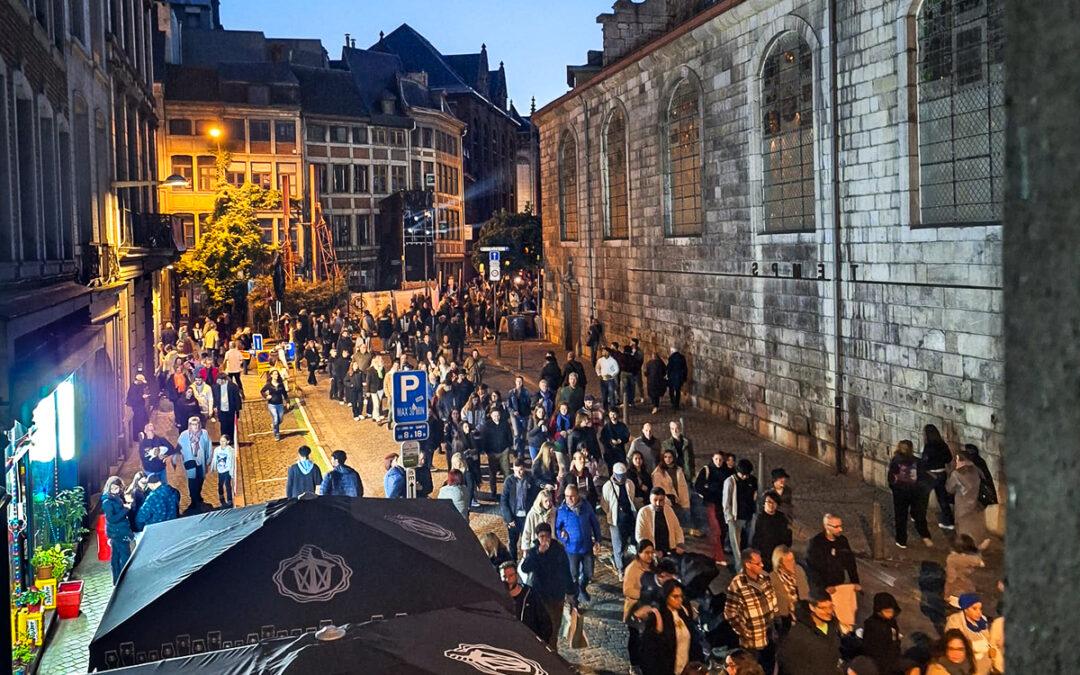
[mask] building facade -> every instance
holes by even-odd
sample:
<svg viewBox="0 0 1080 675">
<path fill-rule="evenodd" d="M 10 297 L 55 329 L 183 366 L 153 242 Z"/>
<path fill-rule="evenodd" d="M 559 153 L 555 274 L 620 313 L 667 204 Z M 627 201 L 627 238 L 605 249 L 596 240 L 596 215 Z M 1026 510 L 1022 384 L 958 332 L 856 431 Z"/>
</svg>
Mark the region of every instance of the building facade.
<svg viewBox="0 0 1080 675">
<path fill-rule="evenodd" d="M 1004 118 L 1002 0 L 881 0 L 841 6 L 837 24 L 831 25 L 826 1 L 755 0 L 718 4 L 654 0 L 620 2 L 603 17 L 604 51 L 568 71 L 573 89 L 532 117 L 540 129 L 546 265 L 545 314 L 550 333 L 569 345 L 580 341 L 592 315 L 604 322 L 609 340 L 639 336 L 650 355 L 676 345 L 689 360 L 693 400 L 778 443 L 884 483 L 886 464 L 898 440 L 920 441 L 924 424 L 936 424 L 954 448 L 961 442 L 978 444 L 997 478 L 1003 479 L 1003 396 L 1001 224 Z"/>
</svg>

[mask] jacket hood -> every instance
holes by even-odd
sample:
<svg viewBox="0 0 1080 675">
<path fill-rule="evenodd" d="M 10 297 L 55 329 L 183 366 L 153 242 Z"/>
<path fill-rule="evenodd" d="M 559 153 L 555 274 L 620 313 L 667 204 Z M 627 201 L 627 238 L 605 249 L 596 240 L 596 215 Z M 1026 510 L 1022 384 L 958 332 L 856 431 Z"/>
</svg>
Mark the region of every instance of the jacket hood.
<svg viewBox="0 0 1080 675">
<path fill-rule="evenodd" d="M 301 472 L 306 475 L 310 473 L 314 467 L 314 463 L 308 459 L 301 459 L 297 461 L 297 465 Z"/>
<path fill-rule="evenodd" d="M 873 612 L 876 614 L 885 609 L 893 609 L 898 616 L 901 610 L 894 596 L 886 592 L 876 593 L 873 599 Z"/>
</svg>

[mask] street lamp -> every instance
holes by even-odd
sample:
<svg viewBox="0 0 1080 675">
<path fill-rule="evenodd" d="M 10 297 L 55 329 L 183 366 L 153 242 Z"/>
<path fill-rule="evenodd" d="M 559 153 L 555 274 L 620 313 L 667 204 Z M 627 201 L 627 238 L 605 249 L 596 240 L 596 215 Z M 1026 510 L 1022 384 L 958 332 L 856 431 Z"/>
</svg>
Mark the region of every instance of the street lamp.
<svg viewBox="0 0 1080 675">
<path fill-rule="evenodd" d="M 111 188 L 116 189 L 151 187 L 169 188 L 167 187 L 187 187 L 189 183 L 188 179 L 178 174 L 173 174 L 161 181 L 154 180 L 134 181 L 115 181 L 111 182 Z"/>
</svg>

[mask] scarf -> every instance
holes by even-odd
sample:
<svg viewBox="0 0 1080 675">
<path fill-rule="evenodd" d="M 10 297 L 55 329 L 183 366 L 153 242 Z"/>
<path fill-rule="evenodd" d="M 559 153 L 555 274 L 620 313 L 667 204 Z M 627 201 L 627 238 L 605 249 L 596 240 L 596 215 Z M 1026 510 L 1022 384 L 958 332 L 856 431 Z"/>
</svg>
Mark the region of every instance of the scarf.
<svg viewBox="0 0 1080 675">
<path fill-rule="evenodd" d="M 988 630 L 988 621 L 985 615 L 984 615 L 977 621 L 973 623 L 967 619 L 965 614 L 964 620 L 968 630 L 974 633 L 979 633 Z"/>
<path fill-rule="evenodd" d="M 791 599 L 791 607 L 793 613 L 795 605 L 799 599 L 796 579 L 794 573 L 789 571 L 781 565 L 776 567 L 774 571 L 781 581 L 786 592 Z"/>
</svg>

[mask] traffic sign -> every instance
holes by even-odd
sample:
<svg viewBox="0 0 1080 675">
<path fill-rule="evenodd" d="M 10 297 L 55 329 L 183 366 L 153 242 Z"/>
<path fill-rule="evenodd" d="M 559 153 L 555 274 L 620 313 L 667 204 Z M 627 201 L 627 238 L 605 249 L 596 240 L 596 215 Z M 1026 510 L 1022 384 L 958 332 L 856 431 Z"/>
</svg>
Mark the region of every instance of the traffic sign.
<svg viewBox="0 0 1080 675">
<path fill-rule="evenodd" d="M 395 371 L 392 380 L 392 413 L 395 424 L 405 424 L 427 422 L 428 416 L 428 402 L 427 395 L 428 389 L 427 374 L 424 370 Z"/>
<path fill-rule="evenodd" d="M 406 441 L 401 444 L 401 456 L 402 466 L 407 469 L 415 468 L 419 463 L 420 444 L 415 441 Z"/>
<path fill-rule="evenodd" d="M 395 442 L 423 441 L 428 439 L 429 435 L 429 426 L 427 422 L 422 423 L 408 424 L 394 424 L 394 438 Z"/>
<path fill-rule="evenodd" d="M 499 281 L 501 278 L 501 270 L 500 251 L 493 250 L 488 251 L 489 259 L 489 281 Z"/>
<path fill-rule="evenodd" d="M 489 252 L 493 251 L 502 252 L 507 252 L 511 249 L 507 246 L 487 246 L 483 247 L 479 247 L 482 252 Z"/>
<path fill-rule="evenodd" d="M 252 348 L 256 351 L 262 351 L 264 348 L 263 339 L 263 335 L 259 333 L 254 333 L 252 336 Z"/>
<path fill-rule="evenodd" d="M 436 184 L 436 175 L 433 173 L 425 173 L 425 186 L 430 188 L 434 188 Z"/>
</svg>

